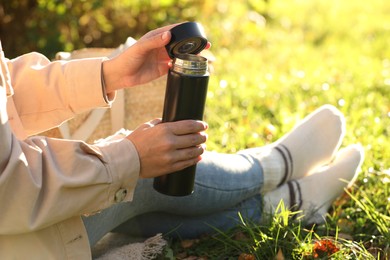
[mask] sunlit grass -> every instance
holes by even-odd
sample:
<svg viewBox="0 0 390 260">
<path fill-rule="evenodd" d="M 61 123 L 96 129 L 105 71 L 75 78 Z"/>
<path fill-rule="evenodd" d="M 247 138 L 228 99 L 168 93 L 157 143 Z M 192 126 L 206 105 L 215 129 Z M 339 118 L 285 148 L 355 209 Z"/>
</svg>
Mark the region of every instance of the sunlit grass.
<svg viewBox="0 0 390 260">
<path fill-rule="evenodd" d="M 243 224 L 235 232 L 246 233 L 247 241 L 236 241 L 232 233 L 221 233 L 215 238 L 206 239 L 195 255 L 209 254 L 218 259 L 217 254 L 221 252 L 215 241 L 223 244 L 223 252 L 247 253 L 255 255 L 257 259 L 273 259 L 280 248 L 287 259 L 312 259 L 302 257 L 313 248 L 313 242 L 329 237 L 340 249 L 332 259 L 385 259 L 390 256 L 390 138 L 390 18 L 390 2 L 377 0 L 369 1 L 315 1 L 291 0 L 286 1 L 231 1 L 205 4 L 198 20 L 205 26 L 212 45 L 211 49 L 216 57 L 211 81 L 205 118 L 210 125 L 207 149 L 222 152 L 234 152 L 243 148 L 263 145 L 275 141 L 288 131 L 303 117 L 323 104 L 331 104 L 337 107 L 345 114 L 347 122 L 347 133 L 342 146 L 354 143 L 361 143 L 365 150 L 365 161 L 356 184 L 349 192 L 335 203 L 328 216 L 327 223 L 308 230 L 300 223 L 289 222 L 286 226 L 280 220 L 280 215 L 264 226 L 250 225 L 243 220 Z M 273 233 L 279 224 L 279 233 Z"/>
<path fill-rule="evenodd" d="M 190 256 L 197 256 L 201 259 L 302 259 L 308 260 L 313 259 L 364 259 L 371 260 L 384 258 L 383 252 L 378 249 L 375 255 L 366 248 L 363 243 L 344 238 L 337 229 L 335 233 L 328 232 L 320 235 L 317 231 L 318 227 L 314 225 L 310 226 L 305 226 L 302 222 L 294 220 L 295 212 L 289 211 L 281 201 L 274 215 L 267 215 L 262 223 L 256 223 L 243 219 L 238 212 L 241 223 L 234 229 L 227 231 L 221 231 L 216 229 L 216 234 L 197 240 L 192 241 L 193 245 L 191 247 L 184 249 L 177 244 L 168 249 L 169 252 L 175 251 L 179 259 L 185 259 Z"/>
</svg>

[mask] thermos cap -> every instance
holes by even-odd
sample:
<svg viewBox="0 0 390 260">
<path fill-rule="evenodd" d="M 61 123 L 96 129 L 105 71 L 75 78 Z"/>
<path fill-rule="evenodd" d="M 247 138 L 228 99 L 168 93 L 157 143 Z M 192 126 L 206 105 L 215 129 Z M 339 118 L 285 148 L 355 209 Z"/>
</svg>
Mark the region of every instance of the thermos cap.
<svg viewBox="0 0 390 260">
<path fill-rule="evenodd" d="M 204 30 L 201 24 L 194 22 L 186 22 L 174 27 L 170 30 L 171 34 L 171 38 L 170 42 L 166 45 L 166 49 L 170 57 L 174 58 L 181 54 L 197 54 L 201 52 L 207 45 L 208 40 L 205 35 Z"/>
</svg>

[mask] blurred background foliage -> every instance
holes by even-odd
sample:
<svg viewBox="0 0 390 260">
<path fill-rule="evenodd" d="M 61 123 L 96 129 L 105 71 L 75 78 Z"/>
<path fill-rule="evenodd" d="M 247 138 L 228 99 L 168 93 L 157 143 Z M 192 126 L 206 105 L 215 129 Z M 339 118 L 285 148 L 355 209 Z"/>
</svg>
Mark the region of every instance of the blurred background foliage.
<svg viewBox="0 0 390 260">
<path fill-rule="evenodd" d="M 365 150 L 365 162 L 353 193 L 357 201 L 373 201 L 373 210 L 388 218 L 390 210 L 390 21 L 390 1 L 378 0 L 310 0 L 159 0 L 0 0 L 0 37 L 7 57 L 11 58 L 30 51 L 38 51 L 52 59 L 57 51 L 67 51 L 87 47 L 115 47 L 126 41 L 128 36 L 138 38 L 148 31 L 164 25 L 187 20 L 201 22 L 212 45 L 211 50 L 216 57 L 209 87 L 205 118 L 209 124 L 207 150 L 233 152 L 243 148 L 259 146 L 275 141 L 292 128 L 296 122 L 315 109 L 324 104 L 333 104 L 345 114 L 347 125 L 347 132 L 342 145 L 361 143 Z M 382 248 L 390 248 L 390 229 L 388 220 L 385 228 L 388 233 L 381 235 L 379 224 L 369 219 L 366 213 L 354 201 L 348 200 L 333 211 L 329 228 L 336 230 L 336 234 L 346 234 L 356 240 L 368 242 Z"/>
<path fill-rule="evenodd" d="M 212 44 L 212 51 L 216 57 L 215 70 L 210 84 L 206 117 L 210 124 L 210 134 L 214 134 L 214 140 L 209 142 L 208 149 L 234 152 L 238 149 L 271 142 L 292 127 L 296 121 L 320 105 L 327 103 L 337 106 L 352 119 L 349 123 L 354 133 L 346 137 L 359 142 L 364 135 L 368 139 L 381 137 L 381 133 L 389 134 L 390 127 L 385 124 L 389 119 L 390 111 L 388 100 L 390 80 L 390 50 L 389 46 L 390 28 L 390 3 L 380 0 L 363 1 L 315 0 L 227 0 L 223 1 L 205 0 L 6 0 L 0 0 L 0 38 L 7 57 L 12 58 L 30 51 L 38 51 L 52 59 L 57 51 L 69 51 L 86 47 L 116 47 L 127 40 L 128 36 L 138 38 L 148 31 L 165 25 L 183 21 L 198 21 L 204 25 L 208 38 Z"/>
<path fill-rule="evenodd" d="M 0 37 L 7 55 L 13 57 L 31 51 L 38 51 L 52 58 L 57 51 L 69 51 L 85 47 L 115 47 L 124 42 L 129 35 L 136 38 L 151 30 L 163 25 L 185 20 L 194 20 L 201 12 L 205 5 L 205 1 L 193 0 L 162 0 L 142 0 L 138 1 L 128 0 L 117 1 L 109 0 L 66 0 L 62 1 L 56 0 L 8 0 L 0 2 Z"/>
</svg>

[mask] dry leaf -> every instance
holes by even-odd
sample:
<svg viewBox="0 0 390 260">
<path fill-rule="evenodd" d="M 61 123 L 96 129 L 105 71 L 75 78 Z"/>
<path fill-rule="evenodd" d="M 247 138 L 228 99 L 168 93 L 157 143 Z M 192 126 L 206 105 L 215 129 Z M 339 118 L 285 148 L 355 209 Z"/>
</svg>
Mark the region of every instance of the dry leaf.
<svg viewBox="0 0 390 260">
<path fill-rule="evenodd" d="M 185 249 L 191 248 L 196 242 L 195 240 L 184 240 L 182 241 L 181 242 L 181 247 Z"/>
<path fill-rule="evenodd" d="M 279 249 L 278 252 L 275 257 L 275 260 L 284 260 L 285 259 L 283 253 L 281 249 Z"/>
<path fill-rule="evenodd" d="M 238 260 L 255 260 L 255 256 L 254 255 L 245 253 L 241 253 L 239 257 L 238 256 Z"/>
<path fill-rule="evenodd" d="M 337 252 L 340 250 L 330 239 L 323 239 L 318 241 L 317 240 L 314 244 L 313 249 L 313 254 L 314 258 L 318 258 L 323 259 L 324 257 L 328 257 Z"/>
</svg>

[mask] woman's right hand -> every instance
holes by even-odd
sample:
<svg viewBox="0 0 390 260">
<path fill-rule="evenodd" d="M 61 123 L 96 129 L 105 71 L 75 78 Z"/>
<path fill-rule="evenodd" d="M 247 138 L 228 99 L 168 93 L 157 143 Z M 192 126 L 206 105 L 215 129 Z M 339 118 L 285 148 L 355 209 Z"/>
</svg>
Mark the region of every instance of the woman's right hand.
<svg viewBox="0 0 390 260">
<path fill-rule="evenodd" d="M 156 29 L 147 33 L 134 44 L 117 56 L 109 60 L 103 61 L 103 75 L 107 94 L 123 88 L 131 87 L 148 82 L 161 76 L 166 74 L 169 68 L 169 64 L 171 60 L 164 46 L 169 43 L 171 36 L 170 29 L 178 24 L 171 25 Z"/>
<path fill-rule="evenodd" d="M 207 134 L 203 131 L 207 130 L 208 126 L 204 121 L 186 120 L 174 122 L 161 123 L 161 119 L 156 119 L 143 124 L 126 137 L 136 146 L 140 160 L 140 178 L 150 178 L 159 176 L 183 169 L 195 164 L 201 160 L 201 156 L 205 149 L 205 143 L 207 139 Z"/>
</svg>

